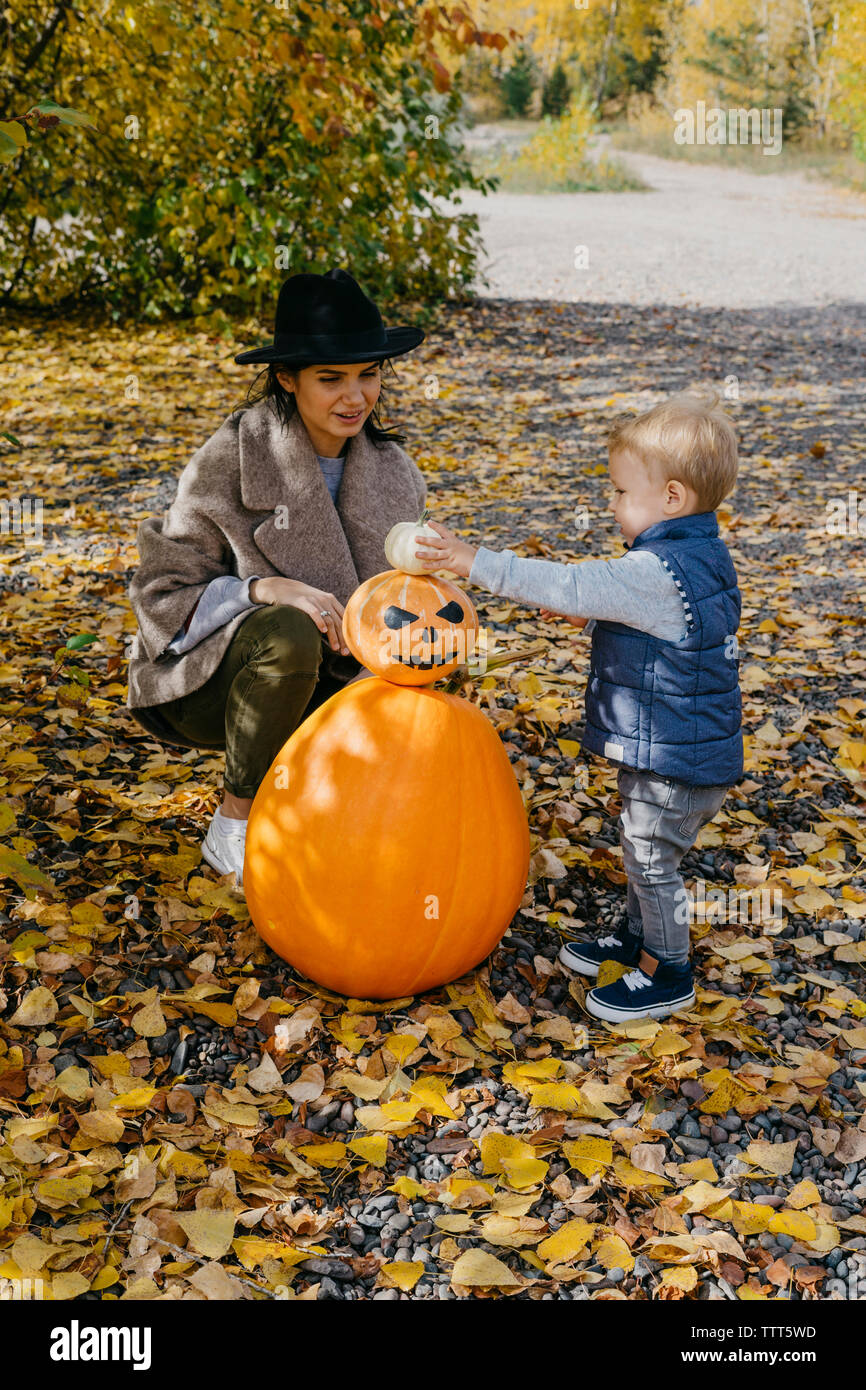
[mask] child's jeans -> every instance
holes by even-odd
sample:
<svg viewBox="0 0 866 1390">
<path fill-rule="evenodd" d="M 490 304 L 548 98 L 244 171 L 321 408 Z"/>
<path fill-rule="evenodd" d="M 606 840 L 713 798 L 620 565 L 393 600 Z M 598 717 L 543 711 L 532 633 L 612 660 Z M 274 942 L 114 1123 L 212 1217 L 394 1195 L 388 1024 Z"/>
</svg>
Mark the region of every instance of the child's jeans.
<svg viewBox="0 0 866 1390">
<path fill-rule="evenodd" d="M 683 857 L 695 841 L 701 827 L 718 813 L 729 787 L 720 785 L 694 786 L 652 773 L 621 768 L 617 774 L 622 803 L 619 831 L 627 883 L 627 909 L 630 931 L 643 935 L 644 948 L 653 958 L 682 965 L 689 959 L 689 915 L 687 909 L 687 892 L 678 868 Z"/>
</svg>

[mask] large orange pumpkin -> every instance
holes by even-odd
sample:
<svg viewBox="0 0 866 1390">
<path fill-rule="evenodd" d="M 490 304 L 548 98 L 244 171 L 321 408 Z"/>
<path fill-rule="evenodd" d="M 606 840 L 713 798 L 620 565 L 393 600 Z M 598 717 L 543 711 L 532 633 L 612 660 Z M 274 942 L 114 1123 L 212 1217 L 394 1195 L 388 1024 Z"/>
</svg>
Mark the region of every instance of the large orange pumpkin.
<svg viewBox="0 0 866 1390">
<path fill-rule="evenodd" d="M 300 972 L 325 987 L 354 998 L 383 999 L 416 994 L 458 978 L 487 957 L 511 921 L 524 892 L 529 862 L 529 831 L 521 793 L 502 743 L 485 715 L 468 700 L 429 688 L 406 688 L 374 677 L 349 684 L 324 703 L 293 732 L 258 789 L 250 814 L 245 848 L 244 889 L 253 922 L 266 943 Z"/>
<path fill-rule="evenodd" d="M 412 575 L 400 570 L 389 570 L 369 578 L 354 591 L 346 605 L 342 625 L 345 641 L 353 655 L 372 673 L 400 685 L 423 686 L 447 676 L 472 657 L 479 624 L 477 613 L 469 597 L 452 582 L 427 575 Z"/>
</svg>

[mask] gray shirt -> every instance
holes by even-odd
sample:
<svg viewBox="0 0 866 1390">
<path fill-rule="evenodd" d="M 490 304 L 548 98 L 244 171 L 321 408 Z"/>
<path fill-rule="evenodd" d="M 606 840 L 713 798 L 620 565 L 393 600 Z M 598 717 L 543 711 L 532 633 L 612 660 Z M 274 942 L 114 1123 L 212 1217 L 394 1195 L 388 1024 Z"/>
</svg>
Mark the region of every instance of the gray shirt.
<svg viewBox="0 0 866 1390">
<path fill-rule="evenodd" d="M 654 552 L 646 550 L 629 551 L 614 560 L 597 559 L 571 564 L 518 557 L 511 549 L 497 552 L 483 546 L 478 549 L 468 578 L 470 582 L 495 594 L 568 616 L 619 622 L 668 641 L 681 641 L 686 634 L 684 601 L 669 570 Z M 592 631 L 592 621 L 585 630 Z"/>
<path fill-rule="evenodd" d="M 195 609 L 188 630 L 182 627 L 169 644 L 167 650 L 176 656 L 185 653 L 246 609 L 257 606 L 249 596 L 249 587 L 259 575 L 243 580 L 235 576 L 223 575 L 212 580 L 203 592 Z M 332 499 L 335 502 L 342 476 L 345 460 L 341 457 L 335 458 L 317 456 Z"/>
</svg>

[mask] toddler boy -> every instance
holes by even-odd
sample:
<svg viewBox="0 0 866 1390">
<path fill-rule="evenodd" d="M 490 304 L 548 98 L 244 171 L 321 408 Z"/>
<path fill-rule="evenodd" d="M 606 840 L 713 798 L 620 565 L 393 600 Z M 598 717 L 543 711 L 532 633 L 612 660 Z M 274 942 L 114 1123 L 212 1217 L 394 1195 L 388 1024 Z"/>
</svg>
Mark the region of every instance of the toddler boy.
<svg viewBox="0 0 866 1390">
<path fill-rule="evenodd" d="M 622 805 L 619 832 L 627 883 L 627 921 L 623 929 L 588 943 L 569 942 L 561 948 L 560 961 L 569 969 L 594 978 L 603 960 L 613 959 L 631 968 L 612 984 L 588 991 L 585 1007 L 596 1017 L 613 1022 L 643 1017 L 661 1018 L 692 1005 L 695 999 L 690 963 L 687 894 L 678 866 L 703 825 L 719 811 L 728 789 L 743 776 L 743 754 L 736 636 L 740 615 L 740 594 L 731 557 L 719 533 L 715 509 L 734 488 L 738 466 L 735 430 L 717 403 L 684 393 L 615 425 L 608 440 L 612 511 L 627 547 L 623 557 L 566 564 L 518 557 L 513 551 L 470 546 L 435 522 L 428 522 L 441 539 L 418 541 L 415 552 L 429 570 L 446 569 L 495 594 L 573 618 L 592 636 L 583 748 L 616 764 Z"/>
</svg>

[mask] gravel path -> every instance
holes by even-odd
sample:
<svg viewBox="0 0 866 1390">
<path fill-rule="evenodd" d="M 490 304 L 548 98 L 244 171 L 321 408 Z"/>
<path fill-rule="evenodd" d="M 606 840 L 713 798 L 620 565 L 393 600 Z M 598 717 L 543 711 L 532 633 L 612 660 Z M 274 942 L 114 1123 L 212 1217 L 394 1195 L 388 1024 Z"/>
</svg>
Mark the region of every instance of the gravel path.
<svg viewBox="0 0 866 1390">
<path fill-rule="evenodd" d="M 797 174 L 765 174 L 617 152 L 618 156 L 649 186 L 645 193 L 528 194 L 498 193 L 485 198 L 471 191 L 461 195 L 463 209 L 478 212 L 488 254 L 482 268 L 490 282 L 478 292 L 496 298 L 743 308 L 780 305 L 800 306 L 864 301 L 866 294 L 866 200 Z M 588 267 L 575 269 L 575 247 L 587 247 Z"/>
</svg>

